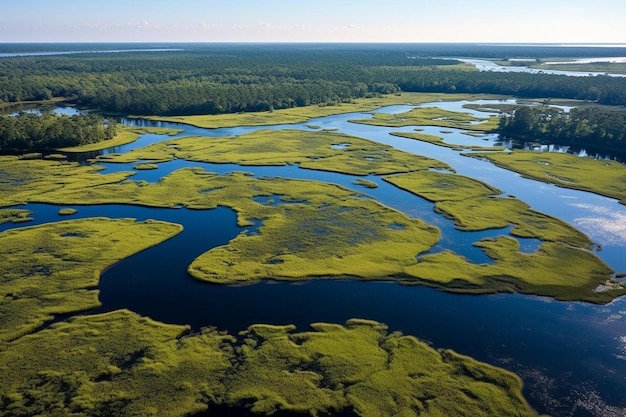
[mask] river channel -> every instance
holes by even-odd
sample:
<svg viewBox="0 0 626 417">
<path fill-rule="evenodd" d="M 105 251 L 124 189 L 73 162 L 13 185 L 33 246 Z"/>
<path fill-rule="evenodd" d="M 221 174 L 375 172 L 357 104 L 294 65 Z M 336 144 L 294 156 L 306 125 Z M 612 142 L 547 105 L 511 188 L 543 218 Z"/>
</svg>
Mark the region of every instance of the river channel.
<svg viewBox="0 0 626 417">
<path fill-rule="evenodd" d="M 341 322 L 356 317 L 386 322 L 391 331 L 399 330 L 428 341 L 438 348 L 448 348 L 518 373 L 525 382 L 525 395 L 538 411 L 556 416 L 624 416 L 626 408 L 626 297 L 604 306 L 575 302 L 559 302 L 542 297 L 508 294 L 481 296 L 456 295 L 424 287 L 414 287 L 385 282 L 331 281 L 317 280 L 296 284 L 270 281 L 248 286 L 235 287 L 201 284 L 187 275 L 186 268 L 196 256 L 216 246 L 223 245 L 240 233 L 256 233 L 256 227 L 243 228 L 237 227 L 235 213 L 226 207 L 213 210 L 157 209 L 124 205 L 71 206 L 79 212 L 68 218 L 84 218 L 93 216 L 150 218 L 180 223 L 186 229 L 176 237 L 118 263 L 103 274 L 100 285 L 101 312 L 125 308 L 167 323 L 189 324 L 195 328 L 210 326 L 236 333 L 253 323 L 294 324 L 301 330 L 318 321 Z M 448 163 L 460 174 L 480 179 L 529 204 L 532 208 L 559 218 L 584 231 L 601 249 L 595 252 L 617 272 L 626 272 L 626 208 L 613 199 L 530 180 L 481 160 L 463 156 L 459 151 L 389 135 L 393 131 L 413 131 L 415 126 L 399 129 L 356 124 L 349 120 L 369 118 L 371 114 L 354 113 L 313 119 L 301 124 L 213 129 L 202 129 L 186 125 L 140 120 L 123 120 L 129 124 L 182 129 L 176 137 L 193 136 L 217 137 L 238 135 L 260 129 L 309 129 L 313 125 L 391 145 L 407 152 L 428 156 Z M 476 262 L 489 262 L 488 257 L 470 244 L 485 237 L 507 234 L 507 229 L 475 233 L 457 232 L 449 220 L 433 212 L 433 204 L 394 187 L 375 176 L 364 177 L 380 186 L 374 190 L 353 184 L 355 176 L 301 169 L 296 165 L 281 167 L 248 167 L 226 164 L 207 164 L 175 160 L 160 164 L 156 170 L 138 172 L 131 178 L 153 182 L 181 167 L 199 166 L 211 172 L 247 171 L 258 177 L 276 176 L 317 180 L 339 184 L 369 196 L 412 217 L 418 217 L 440 228 L 443 239 L 433 250 L 451 249 Z M 440 135 L 449 143 L 489 146 L 500 141 L 495 134 L 472 138 L 459 129 L 420 126 L 424 133 Z M 29 204 L 21 207 L 34 211 L 34 220 L 29 225 L 61 220 L 57 205 Z M 103 151 L 123 153 L 172 137 L 148 134 L 133 143 Z M 106 168 L 102 173 L 132 170 L 133 164 L 98 163 Z M 423 104 L 455 111 L 466 102 L 438 103 Z M 533 252 L 539 243 L 532 239 L 521 239 L 522 251 Z M 376 111 L 401 114 L 411 106 L 390 106 Z M 0 232 L 17 225 L 0 225 Z"/>
</svg>

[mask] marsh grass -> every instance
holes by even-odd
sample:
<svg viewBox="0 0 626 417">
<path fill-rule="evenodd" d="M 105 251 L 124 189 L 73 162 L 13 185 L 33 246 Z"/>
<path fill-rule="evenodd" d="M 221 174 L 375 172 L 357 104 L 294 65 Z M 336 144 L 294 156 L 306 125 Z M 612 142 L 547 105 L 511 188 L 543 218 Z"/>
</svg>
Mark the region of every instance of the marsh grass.
<svg viewBox="0 0 626 417">
<path fill-rule="evenodd" d="M 217 163 L 235 163 L 241 165 L 260 165 L 279 166 L 289 164 L 298 164 L 303 168 L 336 172 L 358 175 L 398 173 L 433 168 L 450 168 L 447 164 L 430 158 L 419 156 L 396 150 L 390 146 L 351 136 L 329 132 L 292 130 L 263 130 L 234 137 L 217 138 L 193 137 L 165 141 L 121 155 L 108 155 L 101 159 L 110 162 L 128 163 L 143 160 L 158 162 L 167 161 L 177 158 L 191 161 Z M 342 149 L 333 149 L 338 144 L 346 144 Z"/>
<path fill-rule="evenodd" d="M 427 252 L 440 238 L 437 229 L 369 200 L 364 200 L 357 193 L 331 184 L 278 178 L 255 178 L 243 172 L 226 175 L 213 174 L 198 168 L 178 170 L 155 183 L 128 180 L 129 173 L 99 174 L 97 168 L 52 161 L 23 161 L 7 159 L 5 172 L 22 173 L 25 177 L 19 185 L 6 188 L 8 198 L 57 204 L 94 204 L 121 203 L 160 207 L 184 207 L 209 210 L 218 206 L 232 207 L 237 213 L 239 226 L 255 225 L 255 219 L 264 219 L 258 234 L 238 236 L 226 246 L 215 248 L 197 258 L 189 267 L 190 274 L 200 280 L 225 284 L 257 282 L 262 279 L 299 280 L 317 278 L 349 278 L 395 280 L 408 284 L 423 284 L 436 286 L 445 290 L 471 292 L 520 291 L 555 297 L 605 303 L 626 292 L 626 284 L 611 281 L 611 271 L 596 256 L 586 256 L 593 245 L 585 235 L 561 221 L 531 210 L 522 201 L 501 196 L 500 191 L 486 184 L 458 175 L 424 171 L 385 177 L 391 183 L 434 202 L 437 211 L 452 219 L 460 230 L 478 230 L 513 226 L 511 234 L 521 237 L 530 237 L 574 248 L 594 272 L 583 286 L 578 280 L 570 280 L 566 285 L 557 275 L 570 276 L 579 275 L 571 263 L 563 262 L 556 251 L 546 251 L 541 258 L 522 258 L 529 262 L 535 260 L 550 271 L 534 270 L 537 276 L 545 276 L 545 282 L 537 284 L 508 258 L 495 269 L 471 264 L 455 253 L 453 262 L 441 264 L 442 254 L 432 255 L 436 261 L 426 263 L 418 254 Z M 253 198 L 275 196 L 291 204 L 270 205 L 257 202 Z M 39 170 L 19 171 L 17 163 L 38 166 Z M 454 272 L 453 280 L 437 270 Z M 607 291 L 594 291 L 596 283 Z M 549 269 L 549 261 L 557 266 Z M 402 227 L 389 227 L 393 223 Z"/>
<path fill-rule="evenodd" d="M 147 119 L 183 123 L 204 128 L 212 128 L 246 126 L 255 126 L 302 123 L 314 118 L 356 112 L 367 112 L 383 106 L 402 104 L 409 104 L 416 105 L 429 102 L 438 101 L 475 100 L 492 96 L 464 94 L 416 93 L 403 93 L 398 95 L 389 95 L 373 98 L 354 99 L 349 103 L 342 103 L 330 106 L 317 106 L 317 105 L 263 112 L 211 115 L 183 116 L 152 116 Z"/>
<path fill-rule="evenodd" d="M 555 184 L 559 186 L 586 191 L 618 199 L 621 204 L 626 204 L 626 166 L 616 161 L 598 160 L 590 158 L 584 158 L 564 153 L 543 153 L 519 151 L 502 153 L 478 153 L 466 154 L 466 156 L 482 159 L 487 159 L 496 165 L 519 173 L 523 176 L 541 181 Z"/>
<path fill-rule="evenodd" d="M 434 202 L 435 210 L 452 219 L 460 230 L 474 231 L 513 226 L 510 233 L 515 236 L 540 239 L 543 243 L 535 254 L 520 253 L 518 241 L 503 235 L 495 240 L 483 240 L 475 243 L 493 260 L 493 264 L 473 264 L 457 254 L 448 251 L 420 256 L 417 263 L 403 268 L 406 274 L 417 279 L 418 283 L 439 287 L 452 291 L 480 293 L 487 292 L 519 292 L 546 295 L 563 300 L 582 300 L 597 303 L 605 303 L 626 293 L 626 285 L 612 278 L 612 270 L 591 252 L 592 242 L 581 232 L 559 220 L 535 211 L 518 199 L 502 197 L 500 191 L 482 182 L 454 174 L 445 174 L 434 172 L 421 172 L 385 177 L 384 179 L 401 188 Z M 596 291 L 602 287 L 606 287 L 604 291 Z"/>
<path fill-rule="evenodd" d="M 76 163 L 64 161 L 51 161 L 39 159 L 22 159 L 12 156 L 0 156 L 0 206 L 8 206 L 20 204 L 24 202 L 42 202 L 46 201 L 45 195 L 49 193 L 79 193 L 84 190 L 104 184 L 120 182 L 131 176 L 134 172 L 125 172 L 103 175 L 97 173 L 103 168 L 96 166 L 80 166 Z M 65 202 L 57 199 L 58 204 L 72 204 L 72 201 Z M 90 204 L 86 200 L 83 204 Z"/>
<path fill-rule="evenodd" d="M 200 280 L 224 284 L 255 282 L 266 278 L 286 280 L 301 280 L 316 277 L 337 278 L 356 277 L 364 279 L 392 279 L 402 272 L 402 266 L 414 264 L 416 254 L 433 246 L 439 238 L 438 230 L 419 221 L 410 219 L 400 213 L 372 201 L 353 198 L 342 190 L 318 186 L 319 191 L 306 190 L 307 203 L 281 206 L 280 210 L 266 211 L 258 235 L 239 235 L 226 246 L 215 248 L 195 259 L 188 270 L 191 275 Z M 300 186 L 310 188 L 310 184 L 291 181 L 290 190 Z M 403 228 L 389 228 L 388 224 L 400 224 Z"/>
<path fill-rule="evenodd" d="M 375 182 L 358 178 L 353 181 L 353 184 L 362 186 L 363 187 L 371 189 L 374 189 L 378 187 L 378 184 Z"/>
<path fill-rule="evenodd" d="M 97 286 L 101 272 L 109 266 L 137 252 L 160 243 L 180 232 L 181 226 L 169 223 L 152 221 L 138 223 L 131 219 L 113 220 L 102 218 L 87 219 L 59 222 L 30 227 L 14 229 L 0 233 L 0 269 L 2 273 L 0 281 L 0 342 L 13 339 L 33 330 L 56 315 L 82 311 L 99 306 Z"/>
<path fill-rule="evenodd" d="M 437 126 L 446 128 L 455 128 L 486 132 L 490 131 L 494 131 L 498 128 L 499 118 L 495 117 L 478 118 L 468 113 L 451 111 L 435 107 L 418 107 L 404 113 L 396 114 L 391 114 L 379 113 L 373 114 L 371 119 L 365 119 L 351 120 L 351 122 L 369 125 L 392 127 L 421 126 Z"/>
<path fill-rule="evenodd" d="M 626 74 L 626 63 L 620 62 L 597 62 L 595 63 L 582 63 L 578 64 L 574 63 L 566 64 L 558 64 L 536 63 L 529 66 L 532 68 L 542 70 L 577 71 L 582 72 L 600 72 L 605 73 Z M 562 61 L 562 59 L 558 57 L 558 61 Z"/>
<path fill-rule="evenodd" d="M 417 140 L 448 148 L 459 151 L 466 150 L 471 150 L 475 151 L 486 150 L 492 151 L 497 150 L 503 150 L 503 147 L 480 146 L 476 145 L 462 145 L 446 143 L 442 137 L 428 134 L 408 132 L 390 132 L 390 135 L 398 137 Z M 474 132 L 476 133 L 468 132 L 467 134 L 471 136 L 482 135 L 482 133 Z"/>
<path fill-rule="evenodd" d="M 345 325 L 314 323 L 310 331 L 295 333 L 295 326 L 252 325 L 236 337 L 208 328 L 191 334 L 188 327 L 162 324 L 123 310 L 100 315 L 78 317 L 7 344 L 0 352 L 0 402 L 5 410 L 13 415 L 61 415 L 84 416 L 105 415 L 128 416 L 133 415 L 184 416 L 207 410 L 208 414 L 216 406 L 242 407 L 260 415 L 287 412 L 313 416 L 333 411 L 353 411 L 361 417 L 388 415 L 415 416 L 419 415 L 472 417 L 513 415 L 521 417 L 535 416 L 521 394 L 522 385 L 518 376 L 447 350 L 436 350 L 413 337 L 386 331 L 386 326 L 376 322 L 352 319 Z"/>
<path fill-rule="evenodd" d="M 137 163 L 133 168 L 133 169 L 138 170 L 154 170 L 158 169 L 158 165 L 157 164 L 149 163 Z"/>
<path fill-rule="evenodd" d="M 29 210 L 17 209 L 0 209 L 0 224 L 9 222 L 16 223 L 27 222 L 33 219 L 29 216 L 33 213 Z"/>
<path fill-rule="evenodd" d="M 58 212 L 59 215 L 65 216 L 72 215 L 77 213 L 77 210 L 73 208 L 61 208 Z"/>
</svg>

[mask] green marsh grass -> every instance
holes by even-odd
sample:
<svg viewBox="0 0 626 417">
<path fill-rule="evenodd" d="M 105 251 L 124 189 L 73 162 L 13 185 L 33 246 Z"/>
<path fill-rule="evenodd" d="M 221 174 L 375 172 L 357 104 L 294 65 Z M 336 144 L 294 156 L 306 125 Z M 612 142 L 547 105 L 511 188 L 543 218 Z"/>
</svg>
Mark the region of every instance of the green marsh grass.
<svg viewBox="0 0 626 417">
<path fill-rule="evenodd" d="M 496 150 L 502 150 L 505 148 L 499 147 L 471 145 L 462 145 L 446 143 L 443 138 L 439 136 L 415 132 L 391 132 L 390 135 L 398 137 L 417 140 L 430 143 L 439 146 L 445 147 L 459 151 L 466 150 L 480 151 L 483 150 L 491 151 Z M 482 133 L 476 132 L 468 132 L 467 134 L 471 136 L 480 137 L 476 135 L 482 135 Z"/>
<path fill-rule="evenodd" d="M 0 224 L 9 222 L 16 223 L 27 222 L 33 219 L 29 216 L 33 213 L 29 210 L 17 209 L 0 209 Z"/>
<path fill-rule="evenodd" d="M 519 292 L 545 295 L 564 300 L 581 300 L 596 303 L 605 303 L 626 293 L 626 285 L 614 279 L 610 268 L 591 252 L 593 245 L 587 236 L 562 221 L 530 209 L 528 205 L 514 198 L 503 197 L 500 191 L 482 182 L 463 176 L 433 172 L 421 172 L 385 177 L 384 179 L 401 188 L 434 202 L 436 210 L 454 221 L 459 230 L 474 231 L 511 227 L 511 234 L 518 237 L 535 238 L 543 241 L 536 253 L 521 253 L 518 241 L 505 236 L 492 240 L 482 240 L 473 244 L 482 249 L 494 264 L 474 264 L 458 254 L 448 251 L 420 256 L 417 263 L 403 268 L 406 274 L 415 278 L 418 282 L 452 291 L 480 293 L 487 292 Z"/>
<path fill-rule="evenodd" d="M 13 229 L 0 233 L 0 269 L 2 273 L 0 281 L 0 341 L 10 340 L 32 331 L 56 315 L 82 311 L 99 306 L 97 285 L 102 271 L 122 259 L 147 248 L 158 244 L 180 232 L 182 227 L 175 224 L 154 221 L 136 222 L 132 219 L 112 220 L 104 218 L 87 219 L 48 223 L 43 225 Z"/>
<path fill-rule="evenodd" d="M 153 170 L 158 169 L 158 165 L 157 164 L 149 163 L 137 163 L 133 168 L 133 169 L 138 170 Z"/>
<path fill-rule="evenodd" d="M 499 117 L 492 117 L 478 118 L 468 113 L 451 111 L 435 107 L 419 107 L 404 113 L 396 114 L 391 114 L 379 113 L 373 114 L 371 119 L 365 119 L 351 120 L 351 122 L 369 125 L 393 127 L 420 126 L 437 126 L 447 128 L 455 128 L 486 132 L 491 131 L 495 131 L 498 127 Z"/>
<path fill-rule="evenodd" d="M 385 325 L 367 320 L 349 320 L 345 326 L 316 322 L 310 331 L 295 333 L 295 326 L 253 325 L 235 337 L 208 327 L 193 334 L 188 327 L 158 323 L 125 310 L 105 314 L 77 317 L 6 344 L 0 351 L 0 402 L 10 415 L 71 415 L 76 417 L 102 415 L 183 416 L 210 410 L 216 405 L 246 408 L 259 415 L 270 415 L 278 411 L 314 416 L 335 411 L 350 411 L 362 417 L 392 416 L 443 416 L 474 417 L 509 416 L 528 417 L 535 416 L 522 395 L 522 383 L 516 375 L 447 350 L 436 350 L 415 338 L 397 333 L 388 333 Z"/>
<path fill-rule="evenodd" d="M 398 173 L 435 168 L 450 168 L 447 164 L 430 158 L 412 155 L 375 142 L 351 136 L 329 132 L 292 130 L 264 130 L 233 137 L 218 138 L 192 137 L 165 141 L 121 155 L 107 155 L 99 159 L 108 162 L 128 163 L 143 160 L 158 162 L 168 161 L 177 158 L 191 161 L 217 163 L 235 163 L 240 165 L 275 166 L 298 164 L 303 168 L 336 172 L 358 175 Z M 342 149 L 333 149 L 337 144 L 343 144 Z"/>
<path fill-rule="evenodd" d="M 356 99 L 348 103 L 342 103 L 330 106 L 310 106 L 276 110 L 268 112 L 257 112 L 230 114 L 186 116 L 153 116 L 148 119 L 190 124 L 197 127 L 212 128 L 246 126 L 257 126 L 281 124 L 291 124 L 302 123 L 313 118 L 356 112 L 367 112 L 383 106 L 402 104 L 409 104 L 416 105 L 429 102 L 440 101 L 475 100 L 489 98 L 501 98 L 501 96 L 494 96 L 463 94 L 417 93 L 403 93 L 398 95 L 389 95 L 373 98 Z"/>
<path fill-rule="evenodd" d="M 378 187 L 378 184 L 372 181 L 366 180 L 359 178 L 355 180 L 354 179 L 353 184 L 358 185 L 359 185 L 366 188 L 373 189 Z"/>
<path fill-rule="evenodd" d="M 616 161 L 598 160 L 590 158 L 578 157 L 574 155 L 563 153 L 514 151 L 503 153 L 475 153 L 465 155 L 471 157 L 487 159 L 496 165 L 519 173 L 523 176 L 541 181 L 555 184 L 559 186 L 586 191 L 618 199 L 621 204 L 626 204 L 626 165 Z"/>
<path fill-rule="evenodd" d="M 512 235 L 539 239 L 543 242 L 573 247 L 582 258 L 594 272 L 583 286 L 577 279 L 566 284 L 554 274 L 573 275 L 579 274 L 554 251 L 532 254 L 524 262 L 536 261 L 539 266 L 546 259 L 558 266 L 544 275 L 536 268 L 538 276 L 545 276 L 545 282 L 540 285 L 516 268 L 511 256 L 495 270 L 463 261 L 441 265 L 437 262 L 425 263 L 418 254 L 427 252 L 440 238 L 437 229 L 417 220 L 412 220 L 397 212 L 344 188 L 319 182 L 270 178 L 257 179 L 243 172 L 221 176 L 196 168 L 177 170 L 156 183 L 129 180 L 129 173 L 99 174 L 95 167 L 81 167 L 64 162 L 48 161 L 23 161 L 8 159 L 9 165 L 19 162 L 41 167 L 37 174 L 29 170 L 22 184 L 10 188 L 20 201 L 32 201 L 56 204 L 94 204 L 121 203 L 160 207 L 186 207 L 196 209 L 210 209 L 219 206 L 230 207 L 237 212 L 239 226 L 250 226 L 259 218 L 263 223 L 257 235 L 239 235 L 226 246 L 215 248 L 197 258 L 188 269 L 190 274 L 200 280 L 226 284 L 257 282 L 263 279 L 301 280 L 314 278 L 395 280 L 407 284 L 422 284 L 436 286 L 445 290 L 473 292 L 519 291 L 561 298 L 576 299 L 593 302 L 606 302 L 626 292 L 625 284 L 613 281 L 610 269 L 594 256 L 587 256 L 593 245 L 585 235 L 563 222 L 532 210 L 520 200 L 502 196 L 500 191 L 484 183 L 453 174 L 423 171 L 384 177 L 392 184 L 433 201 L 437 211 L 452 219 L 459 229 L 471 231 L 512 226 Z M 279 196 L 286 204 L 262 204 L 252 199 L 258 196 Z M 456 270 L 454 280 L 435 273 L 437 268 Z"/>
<path fill-rule="evenodd" d="M 73 208 L 61 208 L 58 212 L 59 215 L 65 216 L 72 215 L 77 213 L 77 210 Z"/>
</svg>

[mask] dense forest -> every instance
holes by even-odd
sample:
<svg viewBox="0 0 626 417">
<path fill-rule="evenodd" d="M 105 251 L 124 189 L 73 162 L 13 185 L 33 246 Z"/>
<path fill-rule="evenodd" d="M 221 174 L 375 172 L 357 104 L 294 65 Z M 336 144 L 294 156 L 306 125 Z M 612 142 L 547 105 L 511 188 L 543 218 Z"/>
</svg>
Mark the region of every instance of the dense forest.
<svg viewBox="0 0 626 417">
<path fill-rule="evenodd" d="M 49 114 L 38 115 L 25 113 L 21 113 L 16 116 L 0 116 L 0 149 L 7 150 L 41 150 L 75 146 L 98 142 L 113 138 L 116 133 L 116 124 L 96 115 L 77 115 L 73 116 Z"/>
<path fill-rule="evenodd" d="M 590 146 L 597 149 L 613 149 L 622 151 L 626 149 L 626 113 L 613 110 L 607 110 L 595 107 L 585 108 L 575 108 L 568 112 L 546 106 L 530 107 L 518 108 L 512 115 L 501 118 L 499 129 L 503 134 L 541 141 L 550 141 L 550 143 L 579 146 Z"/>
<path fill-rule="evenodd" d="M 510 55 L 536 57 L 539 52 L 547 56 L 584 56 L 590 48 L 510 47 L 499 45 L 329 45 L 297 44 L 290 45 L 232 44 L 156 45 L 130 45 L 130 48 L 168 48 L 159 52 L 139 51 L 108 53 L 76 53 L 65 55 L 19 56 L 0 58 L 0 104 L 61 97 L 80 105 L 110 114 L 165 115 L 211 114 L 269 110 L 312 105 L 330 105 L 363 97 L 400 92 L 484 93 L 512 95 L 525 98 L 561 98 L 586 100 L 608 105 L 626 105 L 626 79 L 606 76 L 585 77 L 507 72 L 480 72 L 449 58 L 455 56 L 478 56 L 505 59 Z M 562 113 L 543 107 L 518 110 L 512 117 L 503 119 L 500 127 L 503 133 L 514 136 L 549 140 L 557 143 L 617 149 L 624 149 L 625 122 L 623 114 L 599 109 L 584 109 Z M 43 149 L 77 145 L 104 140 L 115 134 L 113 125 L 96 116 L 66 117 L 22 115 L 0 118 L 0 149 Z M 70 45 L 68 51 L 129 49 L 129 45 Z M 602 53 L 624 55 L 624 48 L 608 48 Z M 46 53 L 47 45 L 30 45 L 31 50 Z"/>
<path fill-rule="evenodd" d="M 527 98 L 548 97 L 590 100 L 605 104 L 626 105 L 626 84 L 623 79 L 605 76 L 589 77 L 574 77 L 542 74 L 479 72 L 460 65 L 454 59 L 430 58 L 424 53 L 436 51 L 408 45 L 374 46 L 335 45 L 331 47 L 320 45 L 238 45 L 191 46 L 177 51 L 108 53 L 86 53 L 69 55 L 12 57 L 0 59 L 0 102 L 15 102 L 65 97 L 81 105 L 111 113 L 146 115 L 179 115 L 228 113 L 246 111 L 261 111 L 309 105 L 331 104 L 383 93 L 394 93 L 399 91 L 509 94 Z"/>
</svg>

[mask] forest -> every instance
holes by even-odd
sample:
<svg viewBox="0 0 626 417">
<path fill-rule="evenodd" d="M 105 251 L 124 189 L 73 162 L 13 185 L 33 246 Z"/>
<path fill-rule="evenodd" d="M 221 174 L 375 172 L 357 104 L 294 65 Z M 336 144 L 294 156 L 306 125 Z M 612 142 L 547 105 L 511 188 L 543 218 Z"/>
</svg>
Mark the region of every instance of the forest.
<svg viewBox="0 0 626 417">
<path fill-rule="evenodd" d="M 400 92 L 484 93 L 513 95 L 525 98 L 547 97 L 588 100 L 603 104 L 626 105 L 626 82 L 609 76 L 577 77 L 543 74 L 479 72 L 453 59 L 431 57 L 430 50 L 398 45 L 392 47 L 371 45 L 360 47 L 350 45 L 329 47 L 309 45 L 236 45 L 225 46 L 213 45 L 166 52 L 87 53 L 70 55 L 14 57 L 0 60 L 0 104 L 63 97 L 77 104 L 109 113 L 144 115 L 176 115 L 209 114 L 261 111 L 311 105 L 330 105 L 362 97 Z"/>
<path fill-rule="evenodd" d="M 116 122 L 108 120 L 98 115 L 77 115 L 71 116 L 48 113 L 41 115 L 21 113 L 16 116 L 0 116 L 0 149 L 7 150 L 42 150 L 75 146 L 99 142 L 113 138 L 116 134 Z"/>
<path fill-rule="evenodd" d="M 501 117 L 499 125 L 499 131 L 506 135 L 536 140 L 546 140 L 556 144 L 580 146 L 591 146 L 597 149 L 625 150 L 626 142 L 626 113 L 617 111 L 602 109 L 597 107 L 575 108 L 567 113 L 557 108 L 544 106 L 536 107 L 523 106 L 519 108 L 510 116 Z"/>
<path fill-rule="evenodd" d="M 110 115 L 159 115 L 163 116 L 267 111 L 312 105 L 325 106 L 348 102 L 358 98 L 406 92 L 503 94 L 524 98 L 546 98 L 583 100 L 606 105 L 626 105 L 626 84 L 623 79 L 609 76 L 575 77 L 561 75 L 506 72 L 482 72 L 451 57 L 455 54 L 466 56 L 492 56 L 504 59 L 513 54 L 542 54 L 553 57 L 565 53 L 584 54 L 585 49 L 533 48 L 474 45 L 438 47 L 434 45 L 350 45 L 202 44 L 192 45 L 182 44 L 165 51 L 155 52 L 144 51 L 10 57 L 0 59 L 0 104 L 5 104 L 62 98 L 66 101 Z M 587 108 L 564 114 L 543 107 L 539 109 L 521 109 L 512 117 L 501 120 L 500 129 L 504 134 L 536 140 L 609 149 L 624 149 L 624 116 L 619 112 Z M 79 118 L 22 115 L 14 119 L 3 117 L 0 121 L 0 149 L 36 149 L 72 146 L 104 140 L 114 135 L 114 126 L 92 116 Z M 80 49 L 89 49 L 89 45 L 75 45 Z M 609 49 L 605 53 L 624 53 Z"/>
</svg>

